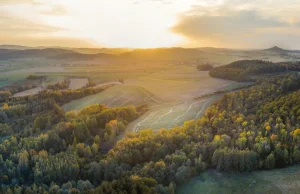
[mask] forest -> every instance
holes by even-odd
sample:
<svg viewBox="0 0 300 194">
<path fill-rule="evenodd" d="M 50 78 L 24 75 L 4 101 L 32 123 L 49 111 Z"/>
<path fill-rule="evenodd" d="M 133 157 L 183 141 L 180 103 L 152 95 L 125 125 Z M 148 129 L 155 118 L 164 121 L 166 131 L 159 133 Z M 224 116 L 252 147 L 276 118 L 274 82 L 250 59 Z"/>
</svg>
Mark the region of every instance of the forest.
<svg viewBox="0 0 300 194">
<path fill-rule="evenodd" d="M 215 68 L 211 70 L 210 69 L 209 75 L 212 77 L 231 80 L 238 81 L 251 81 L 256 80 L 252 77 L 255 76 L 270 73 L 283 72 L 288 70 L 288 64 L 274 63 L 269 61 L 259 60 L 240 60 L 231 63 L 227 65 Z"/>
<path fill-rule="evenodd" d="M 183 126 L 177 126 L 169 130 L 162 129 L 157 132 L 147 129 L 136 132 L 127 133 L 125 138 L 119 140 L 113 148 L 107 152 L 100 152 L 102 146 L 116 138 L 118 134 L 123 133 L 127 124 L 137 118 L 147 110 L 147 106 L 110 108 L 99 104 L 88 106 L 77 112 L 65 112 L 59 106 L 65 100 L 46 93 L 31 97 L 35 100 L 2 103 L 0 114 L 0 154 L 0 179 L 2 193 L 172 193 L 176 193 L 176 187 L 210 167 L 225 172 L 248 172 L 260 169 L 267 169 L 280 168 L 300 162 L 300 102 L 299 98 L 300 76 L 295 72 L 270 78 L 257 80 L 255 85 L 251 87 L 225 94 L 221 99 L 210 106 L 203 117 L 196 120 L 186 121 Z"/>
</svg>

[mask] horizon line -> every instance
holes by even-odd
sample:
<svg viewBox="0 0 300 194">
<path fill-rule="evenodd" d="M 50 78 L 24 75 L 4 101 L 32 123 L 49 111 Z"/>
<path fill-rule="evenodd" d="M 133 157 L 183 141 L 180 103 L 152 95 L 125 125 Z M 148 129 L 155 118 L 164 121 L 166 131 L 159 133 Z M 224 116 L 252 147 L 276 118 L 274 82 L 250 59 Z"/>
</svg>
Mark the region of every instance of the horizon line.
<svg viewBox="0 0 300 194">
<path fill-rule="evenodd" d="M 32 46 L 13 44 L 0 44 L 0 47 L 10 47 L 8 46 L 15 47 L 36 48 L 57 48 L 68 49 L 66 48 L 73 49 L 130 49 L 134 50 L 161 49 L 182 48 L 183 49 L 201 49 L 206 48 L 219 49 L 238 50 L 266 50 L 270 49 L 275 48 L 286 50 L 292 50 L 290 51 L 297 50 L 299 49 L 287 49 L 274 45 L 276 46 L 273 46 L 265 48 L 239 48 L 221 47 L 206 46 L 200 47 L 185 47 L 179 46 L 161 47 L 150 47 L 146 48 L 140 47 L 100 47 L 79 47 L 61 46 L 42 46 L 44 45 L 36 46 Z"/>
</svg>

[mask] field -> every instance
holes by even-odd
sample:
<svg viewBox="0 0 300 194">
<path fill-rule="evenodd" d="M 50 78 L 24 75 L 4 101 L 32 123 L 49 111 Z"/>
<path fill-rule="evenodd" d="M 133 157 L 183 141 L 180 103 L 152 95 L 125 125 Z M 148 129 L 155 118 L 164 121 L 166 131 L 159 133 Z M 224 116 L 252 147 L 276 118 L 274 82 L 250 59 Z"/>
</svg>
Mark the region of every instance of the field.
<svg viewBox="0 0 300 194">
<path fill-rule="evenodd" d="M 226 80 L 216 79 L 210 77 L 207 71 L 197 71 L 195 66 L 180 66 L 178 67 L 174 67 L 151 74 L 147 76 L 142 76 L 135 79 L 126 79 L 125 84 L 133 85 L 137 85 L 143 87 L 148 90 L 152 93 L 161 98 L 167 100 L 184 100 L 198 96 L 204 94 L 213 92 L 217 90 L 226 88 L 231 87 L 237 87 L 236 82 Z"/>
<path fill-rule="evenodd" d="M 248 194 L 284 194 L 286 193 L 295 194 L 299 193 L 300 185 L 300 166 L 299 165 L 281 169 L 277 169 L 269 171 L 260 171 L 249 173 L 238 174 L 230 173 L 232 174 L 219 173 L 214 170 L 209 170 L 194 178 L 190 180 L 182 186 L 179 187 L 177 191 L 178 194 L 204 194 L 208 193 L 213 194 L 241 194 L 239 193 Z"/>
<path fill-rule="evenodd" d="M 154 107 L 149 111 L 138 119 L 128 125 L 128 131 L 137 131 L 142 129 L 149 128 L 156 130 L 163 128 L 167 128 L 166 129 L 174 127 L 176 125 L 182 125 L 185 121 L 192 120 L 198 118 L 205 113 L 206 108 L 212 103 L 220 97 L 220 95 L 216 95 L 216 96 L 205 98 L 197 101 L 190 99 L 183 101 L 174 102 L 162 104 L 158 106 Z"/>
<path fill-rule="evenodd" d="M 88 83 L 88 79 L 86 78 L 71 78 L 70 81 L 69 89 L 79 89 L 85 87 Z"/>
<path fill-rule="evenodd" d="M 117 85 L 97 94 L 85 97 L 71 102 L 63 106 L 63 108 L 67 111 L 73 110 L 77 110 L 89 105 L 98 103 L 103 104 L 104 104 L 110 107 L 123 106 L 131 105 L 150 104 L 159 103 L 163 102 L 162 100 L 156 97 L 152 94 L 142 88 L 137 86 Z"/>
<path fill-rule="evenodd" d="M 155 72 L 145 76 L 140 76 L 136 78 L 126 79 L 124 84 L 118 85 L 108 89 L 106 91 L 71 102 L 63 106 L 66 111 L 77 110 L 89 105 L 97 103 L 105 104 L 110 107 L 132 105 L 149 104 L 150 110 L 128 126 L 126 131 L 136 131 L 147 128 L 151 128 L 155 130 L 162 128 L 171 128 L 176 125 L 181 125 L 187 120 L 195 119 L 201 116 L 209 105 L 220 97 L 220 95 L 218 95 L 195 101 L 194 97 L 204 94 L 212 93 L 221 89 L 231 89 L 246 84 L 237 82 L 212 78 L 208 74 L 208 72 L 197 71 L 195 67 L 185 66 L 177 66 Z"/>
<path fill-rule="evenodd" d="M 36 87 L 38 88 L 35 88 L 27 90 L 20 92 L 14 94 L 13 97 L 20 97 L 32 95 L 40 93 L 38 92 L 45 90 L 41 87 Z"/>
</svg>

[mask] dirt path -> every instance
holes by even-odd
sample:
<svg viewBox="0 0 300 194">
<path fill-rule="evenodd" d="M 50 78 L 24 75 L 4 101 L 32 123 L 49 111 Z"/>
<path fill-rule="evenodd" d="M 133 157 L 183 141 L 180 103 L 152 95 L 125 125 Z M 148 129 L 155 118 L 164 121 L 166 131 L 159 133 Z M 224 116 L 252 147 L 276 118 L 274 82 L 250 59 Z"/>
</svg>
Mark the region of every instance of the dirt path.
<svg viewBox="0 0 300 194">
<path fill-rule="evenodd" d="M 157 112 L 154 112 L 152 113 L 144 119 L 136 124 L 133 129 L 133 131 L 137 132 L 137 129 L 135 129 L 141 125 L 141 123 L 142 123 L 146 121 L 151 118 L 157 114 Z"/>
<path fill-rule="evenodd" d="M 141 93 L 142 92 L 148 97 L 154 101 L 158 103 L 162 103 L 162 101 L 158 100 L 152 96 L 150 96 L 146 91 L 145 93 L 144 89 L 140 88 Z"/>
<path fill-rule="evenodd" d="M 207 111 L 205 110 L 209 107 L 207 105 L 211 102 L 217 99 L 218 98 L 211 100 L 207 101 L 203 104 L 201 108 L 198 112 L 195 117 L 195 119 L 199 118 L 200 114 L 201 114 L 205 111 Z"/>
<path fill-rule="evenodd" d="M 203 102 L 201 101 L 197 102 L 195 102 L 191 104 L 190 105 L 186 111 L 182 114 L 175 118 L 175 122 L 176 121 L 180 120 L 178 119 L 186 115 L 194 105 Z"/>
</svg>

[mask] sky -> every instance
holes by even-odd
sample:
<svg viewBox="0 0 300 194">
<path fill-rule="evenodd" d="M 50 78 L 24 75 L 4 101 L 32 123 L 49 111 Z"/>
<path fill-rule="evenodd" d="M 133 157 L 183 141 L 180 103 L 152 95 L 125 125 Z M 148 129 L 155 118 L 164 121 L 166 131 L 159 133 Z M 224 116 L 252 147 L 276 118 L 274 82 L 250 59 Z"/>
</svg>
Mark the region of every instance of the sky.
<svg viewBox="0 0 300 194">
<path fill-rule="evenodd" d="M 31 46 L 93 47 L 109 47 L 144 48 L 167 47 L 211 47 L 234 48 L 267 48 L 275 45 L 290 49 L 300 49 L 300 0 L 200 0 L 0 0 L 0 44 L 9 44 Z"/>
</svg>

